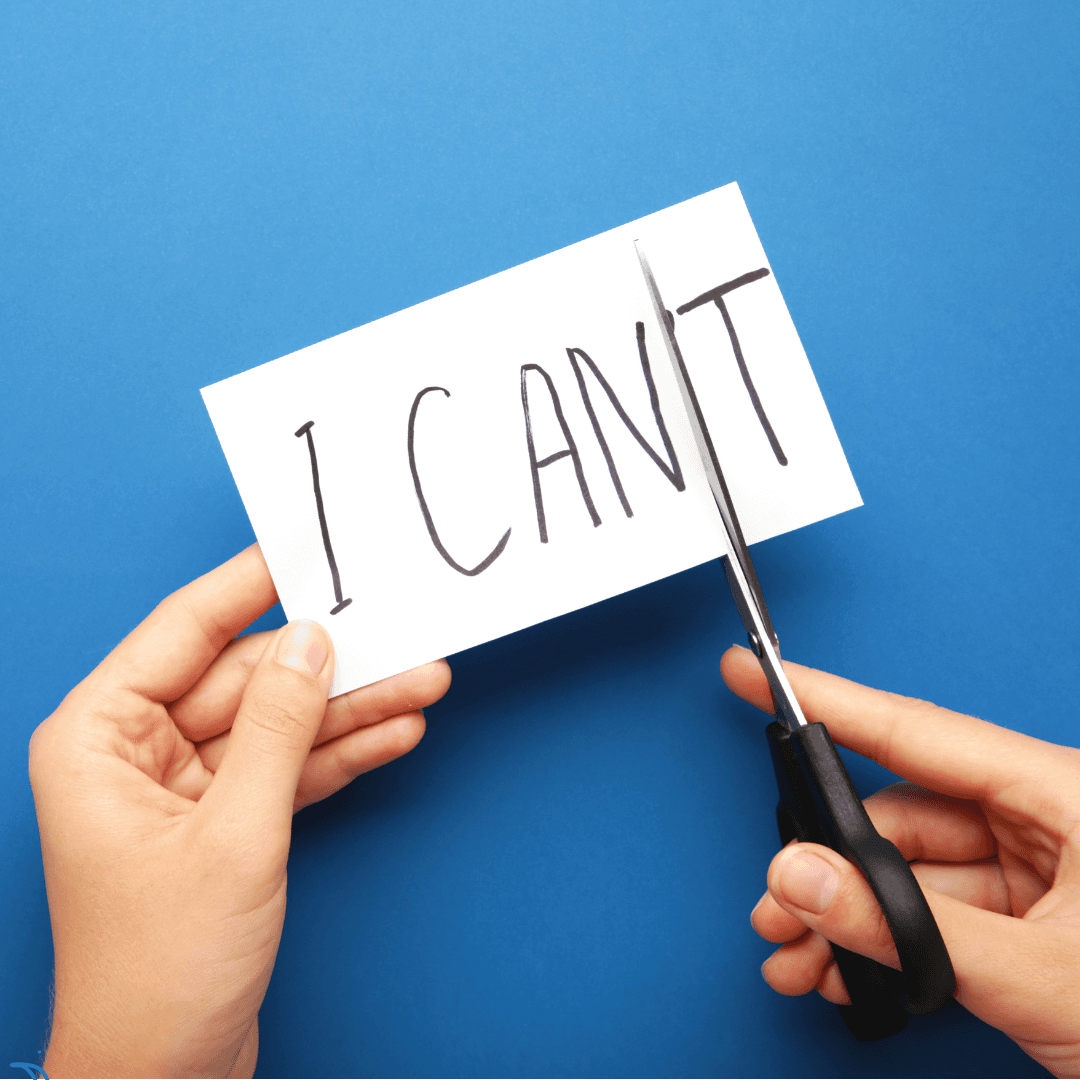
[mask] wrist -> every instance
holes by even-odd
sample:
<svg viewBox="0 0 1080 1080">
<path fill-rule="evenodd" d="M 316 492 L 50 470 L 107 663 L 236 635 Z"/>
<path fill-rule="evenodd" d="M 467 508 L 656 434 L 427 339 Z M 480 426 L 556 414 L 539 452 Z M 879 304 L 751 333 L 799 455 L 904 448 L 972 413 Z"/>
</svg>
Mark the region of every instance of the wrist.
<svg viewBox="0 0 1080 1080">
<path fill-rule="evenodd" d="M 104 995 L 99 995 L 97 1003 L 56 1000 L 48 1049 L 42 1067 L 51 1080 L 66 1077 L 183 1077 L 187 1076 L 250 1077 L 254 1074 L 258 1049 L 258 1017 L 227 1033 L 216 1024 L 193 1025 L 189 1012 L 173 1003 L 164 1008 L 154 1004 L 135 1010 L 118 1009 L 114 1004 L 104 1003 Z"/>
<path fill-rule="evenodd" d="M 54 1015 L 52 1035 L 42 1067 L 51 1080 L 67 1077 L 121 1077 L 130 1076 L 155 1077 L 184 1075 L 176 1067 L 168 1065 L 170 1054 L 163 1048 L 155 1045 L 155 1039 L 134 1039 L 128 1031 L 104 1031 L 92 1025 L 66 1020 Z"/>
</svg>

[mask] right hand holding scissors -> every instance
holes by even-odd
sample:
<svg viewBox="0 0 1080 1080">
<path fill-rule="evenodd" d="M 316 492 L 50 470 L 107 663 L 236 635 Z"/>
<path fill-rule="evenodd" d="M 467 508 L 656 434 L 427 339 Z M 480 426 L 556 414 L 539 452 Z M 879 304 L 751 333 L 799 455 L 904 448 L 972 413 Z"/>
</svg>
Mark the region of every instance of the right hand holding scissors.
<svg viewBox="0 0 1080 1080">
<path fill-rule="evenodd" d="M 836 741 L 912 782 L 891 785 L 865 802 L 874 826 L 910 860 L 949 950 L 957 979 L 957 1000 L 972 1013 L 1002 1031 L 1056 1076 L 1080 1076 L 1080 750 L 1054 745 L 931 704 L 868 688 L 820 671 L 785 662 L 784 667 L 809 722 L 823 721 Z M 782 994 L 797 995 L 816 989 L 829 1001 L 840 1004 L 848 1001 L 828 941 L 892 966 L 898 966 L 890 935 L 869 887 L 856 869 L 833 850 L 814 844 L 791 844 L 776 855 L 768 871 L 768 890 L 751 915 L 754 928 L 767 941 L 782 944 L 761 969 L 768 984 Z M 768 713 L 773 699 L 758 660 L 750 651 L 735 647 L 722 657 L 722 675 L 733 692 Z"/>
</svg>

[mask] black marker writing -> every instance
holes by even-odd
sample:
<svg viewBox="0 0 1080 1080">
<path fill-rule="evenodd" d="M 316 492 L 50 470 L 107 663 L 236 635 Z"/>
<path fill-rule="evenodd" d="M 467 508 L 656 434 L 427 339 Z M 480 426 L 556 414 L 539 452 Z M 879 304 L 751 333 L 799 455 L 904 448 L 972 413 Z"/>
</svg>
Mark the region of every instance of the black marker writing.
<svg viewBox="0 0 1080 1080">
<path fill-rule="evenodd" d="M 330 539 L 328 527 L 325 515 L 320 483 L 317 459 L 312 432 L 314 421 L 308 421 L 294 433 L 297 438 L 306 435 L 310 458 L 315 501 L 326 556 L 331 574 L 336 605 L 330 611 L 331 616 L 336 614 L 352 603 L 352 598 L 343 599 L 339 574 Z"/>
<path fill-rule="evenodd" d="M 633 517 L 633 512 L 627 499 L 611 453 L 591 402 L 584 377 L 578 362 L 579 357 L 587 365 L 602 387 L 619 417 L 637 442 L 675 488 L 680 492 L 685 489 L 685 482 L 660 409 L 659 400 L 652 374 L 645 341 L 645 330 L 643 322 L 636 322 L 637 345 L 642 370 L 648 390 L 652 410 L 670 465 L 663 460 L 645 439 L 629 417 L 615 393 L 593 360 L 584 350 L 570 347 L 566 350 L 577 380 L 581 397 L 607 465 L 614 486 L 627 517 Z"/>
<path fill-rule="evenodd" d="M 694 309 L 710 302 L 714 303 L 723 318 L 742 378 L 762 428 L 780 465 L 786 466 L 788 462 L 765 412 L 747 367 L 735 328 L 723 297 L 730 292 L 752 282 L 768 276 L 771 272 L 766 268 L 761 268 L 734 279 L 704 293 L 677 309 L 678 315 L 683 315 Z"/>
<path fill-rule="evenodd" d="M 572 459 L 579 488 L 590 515 L 594 528 L 602 524 L 591 497 L 575 442 L 565 419 L 558 394 L 550 375 L 537 364 L 526 364 L 520 368 L 520 388 L 538 526 L 541 543 L 547 543 L 548 539 L 539 470 L 565 457 Z M 538 461 L 535 452 L 528 396 L 527 375 L 529 371 L 538 371 L 544 380 L 559 424 L 567 447 Z"/>
<path fill-rule="evenodd" d="M 414 445 L 415 425 L 419 404 L 426 394 L 436 391 L 442 392 L 448 399 L 451 395 L 444 387 L 431 386 L 423 389 L 415 397 L 409 417 L 407 438 L 409 462 L 416 496 L 431 540 L 437 551 L 450 566 L 465 576 L 476 576 L 488 568 L 501 554 L 505 548 L 512 530 L 508 528 L 496 546 L 485 559 L 471 569 L 466 568 L 453 559 L 441 541 L 435 526 L 422 490 L 416 463 Z"/>
</svg>

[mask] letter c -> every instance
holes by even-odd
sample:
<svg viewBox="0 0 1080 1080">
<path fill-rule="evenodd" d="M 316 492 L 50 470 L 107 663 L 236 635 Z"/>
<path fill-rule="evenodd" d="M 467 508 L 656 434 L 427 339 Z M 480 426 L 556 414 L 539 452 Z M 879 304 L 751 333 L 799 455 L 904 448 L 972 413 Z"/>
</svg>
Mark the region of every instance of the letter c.
<svg viewBox="0 0 1080 1080">
<path fill-rule="evenodd" d="M 482 573 L 502 554 L 512 530 L 508 528 L 496 546 L 485 559 L 472 569 L 467 569 L 456 561 L 449 553 L 441 541 L 436 529 L 423 493 L 416 464 L 414 445 L 415 423 L 420 402 L 427 393 L 440 390 L 448 399 L 451 395 L 444 387 L 430 386 L 420 391 L 416 396 L 412 405 L 408 423 L 408 456 L 416 496 L 432 543 L 443 559 L 454 569 L 463 575 L 471 577 Z"/>
</svg>

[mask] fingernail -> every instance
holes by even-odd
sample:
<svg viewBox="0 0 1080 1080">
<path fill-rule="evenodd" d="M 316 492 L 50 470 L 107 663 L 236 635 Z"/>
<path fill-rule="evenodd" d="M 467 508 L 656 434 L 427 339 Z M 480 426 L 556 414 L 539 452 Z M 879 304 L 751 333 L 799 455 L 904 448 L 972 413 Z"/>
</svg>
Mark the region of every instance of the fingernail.
<svg viewBox="0 0 1080 1080">
<path fill-rule="evenodd" d="M 281 636 L 277 649 L 277 659 L 279 663 L 300 670 L 306 670 L 313 674 L 318 675 L 324 667 L 328 654 L 325 632 L 316 622 L 301 620 L 289 625 L 286 632 Z"/>
<path fill-rule="evenodd" d="M 781 865 L 777 882 L 778 890 L 788 902 L 809 912 L 822 915 L 830 906 L 840 883 L 839 874 L 831 864 L 815 854 L 803 851 L 796 851 L 788 855 Z"/>
<path fill-rule="evenodd" d="M 754 906 L 751 912 L 751 920 L 752 920 L 769 895 L 767 891 L 758 901 Z"/>
</svg>

